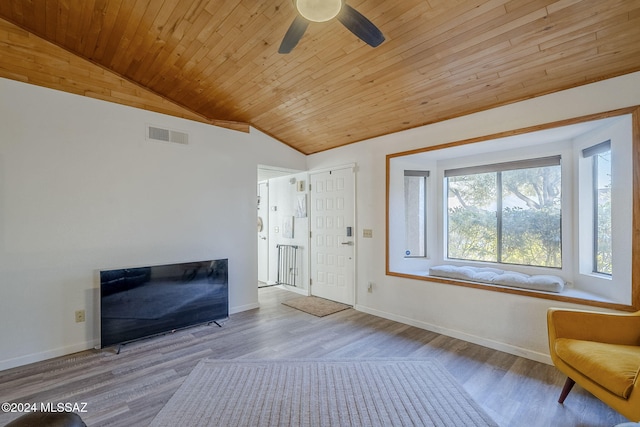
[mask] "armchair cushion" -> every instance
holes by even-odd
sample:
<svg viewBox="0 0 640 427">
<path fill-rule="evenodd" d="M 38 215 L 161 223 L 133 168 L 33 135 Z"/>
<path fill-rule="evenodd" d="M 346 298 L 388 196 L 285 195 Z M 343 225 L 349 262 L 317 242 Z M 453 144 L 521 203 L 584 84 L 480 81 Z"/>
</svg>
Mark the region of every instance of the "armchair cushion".
<svg viewBox="0 0 640 427">
<path fill-rule="evenodd" d="M 601 386 L 620 397 L 627 400 L 640 374 L 640 347 L 632 345 L 621 345 L 565 338 L 557 338 L 555 342 L 555 351 L 558 356 L 569 365 Z"/>
</svg>

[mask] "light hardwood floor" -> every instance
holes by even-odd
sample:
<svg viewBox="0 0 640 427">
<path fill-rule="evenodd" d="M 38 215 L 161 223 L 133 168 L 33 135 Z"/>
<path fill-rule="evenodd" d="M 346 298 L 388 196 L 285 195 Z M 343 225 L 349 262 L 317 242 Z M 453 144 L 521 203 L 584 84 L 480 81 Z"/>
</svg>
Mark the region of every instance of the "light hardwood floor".
<svg viewBox="0 0 640 427">
<path fill-rule="evenodd" d="M 350 309 L 322 318 L 318 318 L 281 304 L 284 300 L 300 296 L 277 288 L 261 288 L 259 292 L 261 308 L 232 315 L 222 328 L 215 326 L 201 326 L 126 345 L 118 356 L 113 349 L 91 350 L 0 372 L 0 402 L 86 402 L 86 413 L 80 414 L 89 426 L 143 426 L 148 424 L 171 397 L 198 362 L 205 358 L 328 358 L 351 357 L 432 357 L 438 359 L 457 379 L 475 400 L 503 427 L 521 426 L 586 427 L 613 426 L 627 420 L 576 385 L 563 406 L 556 401 L 565 378 L 553 367 Z M 0 413 L 0 426 L 19 415 Z"/>
</svg>

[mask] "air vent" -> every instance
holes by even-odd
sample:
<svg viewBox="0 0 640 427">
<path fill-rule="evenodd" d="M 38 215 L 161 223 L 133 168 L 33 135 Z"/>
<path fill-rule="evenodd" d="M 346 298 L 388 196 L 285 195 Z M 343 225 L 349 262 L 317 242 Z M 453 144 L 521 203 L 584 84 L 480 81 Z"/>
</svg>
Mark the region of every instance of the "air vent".
<svg viewBox="0 0 640 427">
<path fill-rule="evenodd" d="M 183 144 L 188 144 L 188 139 L 189 135 L 186 133 L 178 131 L 151 126 L 147 126 L 147 135 L 148 139 L 152 140 L 168 142 Z"/>
</svg>

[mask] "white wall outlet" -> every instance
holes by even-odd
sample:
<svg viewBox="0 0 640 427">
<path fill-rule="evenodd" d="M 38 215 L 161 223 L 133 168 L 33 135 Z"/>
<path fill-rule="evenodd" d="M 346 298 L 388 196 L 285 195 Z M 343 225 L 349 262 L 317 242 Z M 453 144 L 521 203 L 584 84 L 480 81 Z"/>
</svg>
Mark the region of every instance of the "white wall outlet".
<svg viewBox="0 0 640 427">
<path fill-rule="evenodd" d="M 363 238 L 372 238 L 373 236 L 373 230 L 371 229 L 363 229 Z"/>
<path fill-rule="evenodd" d="M 75 319 L 76 323 L 86 322 L 85 321 L 86 319 L 85 314 L 85 310 L 78 310 L 76 311 L 75 312 Z"/>
</svg>

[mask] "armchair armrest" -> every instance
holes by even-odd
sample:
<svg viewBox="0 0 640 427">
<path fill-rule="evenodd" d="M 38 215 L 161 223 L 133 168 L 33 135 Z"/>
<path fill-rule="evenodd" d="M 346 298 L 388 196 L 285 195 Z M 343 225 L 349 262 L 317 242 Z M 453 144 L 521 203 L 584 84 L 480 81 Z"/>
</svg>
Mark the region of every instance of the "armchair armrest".
<svg viewBox="0 0 640 427">
<path fill-rule="evenodd" d="M 640 345 L 640 311 L 633 313 L 604 313 L 576 310 L 550 308 L 547 313 L 547 318 L 550 344 L 557 338 L 566 338 L 614 344 L 631 345 Z"/>
</svg>

